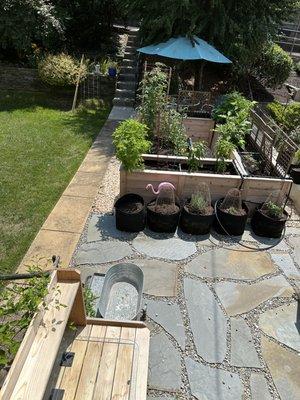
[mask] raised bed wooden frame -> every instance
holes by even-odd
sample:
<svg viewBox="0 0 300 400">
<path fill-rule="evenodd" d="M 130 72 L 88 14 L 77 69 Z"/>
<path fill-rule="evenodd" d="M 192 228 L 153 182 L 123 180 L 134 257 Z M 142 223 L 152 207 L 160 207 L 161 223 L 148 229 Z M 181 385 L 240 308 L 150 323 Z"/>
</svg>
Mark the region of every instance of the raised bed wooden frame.
<svg viewBox="0 0 300 400">
<path fill-rule="evenodd" d="M 234 188 L 242 189 L 243 200 L 253 202 L 251 209 L 256 205 L 253 203 L 261 203 L 265 201 L 271 193 L 283 198 L 289 194 L 292 183 L 291 179 L 256 177 L 245 176 L 245 171 L 238 158 L 233 161 L 226 160 L 233 163 L 238 172 L 238 175 L 228 175 L 204 173 L 194 173 L 175 171 L 145 169 L 131 172 L 125 171 L 123 167 L 120 168 L 120 194 L 123 195 L 127 193 L 135 193 L 143 196 L 147 202 L 153 198 L 153 194 L 145 189 L 146 185 L 150 183 L 156 187 L 160 182 L 167 181 L 172 183 L 176 188 L 176 194 L 181 199 L 189 197 L 200 182 L 206 183 L 209 187 L 211 192 L 212 200 L 215 201 L 225 196 L 229 189 Z M 148 160 L 173 161 L 186 162 L 187 157 L 165 156 L 144 154 L 143 159 Z M 202 159 L 206 163 L 215 163 L 217 159 Z"/>
</svg>

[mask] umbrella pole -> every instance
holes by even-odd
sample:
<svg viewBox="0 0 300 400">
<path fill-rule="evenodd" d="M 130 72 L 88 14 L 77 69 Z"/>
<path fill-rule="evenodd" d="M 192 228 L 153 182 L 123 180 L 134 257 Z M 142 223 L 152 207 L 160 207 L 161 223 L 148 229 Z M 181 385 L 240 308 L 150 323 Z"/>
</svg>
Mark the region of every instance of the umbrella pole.
<svg viewBox="0 0 300 400">
<path fill-rule="evenodd" d="M 199 86 L 199 90 L 202 90 L 203 82 L 203 75 L 204 65 L 204 61 L 202 61 L 201 64 L 200 71 Z"/>
<path fill-rule="evenodd" d="M 202 61 L 195 63 L 195 73 L 194 86 L 194 90 L 197 91 L 201 90 L 202 87 L 203 75 L 204 62 Z"/>
</svg>

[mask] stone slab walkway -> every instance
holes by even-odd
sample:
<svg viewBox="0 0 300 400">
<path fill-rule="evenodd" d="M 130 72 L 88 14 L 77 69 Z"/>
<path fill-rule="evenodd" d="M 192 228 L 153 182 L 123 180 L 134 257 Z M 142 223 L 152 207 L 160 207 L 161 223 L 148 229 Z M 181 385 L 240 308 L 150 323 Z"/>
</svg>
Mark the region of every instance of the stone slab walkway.
<svg viewBox="0 0 300 400">
<path fill-rule="evenodd" d="M 204 237 L 191 237 L 179 231 L 172 235 L 160 235 L 146 230 L 138 234 L 130 234 L 116 230 L 113 215 L 92 213 L 88 220 L 71 263 L 82 271 L 83 280 L 96 272 L 104 273 L 117 262 L 129 262 L 140 266 L 145 274 L 143 301 L 147 306 L 147 324 L 151 332 L 148 390 L 148 400 L 251 400 L 267 400 L 272 399 L 295 400 L 300 398 L 300 314 L 297 292 L 300 288 L 300 228 L 288 227 L 283 241 L 258 238 L 248 229 L 240 240 L 253 250 L 237 245 L 237 240 L 214 234 Z"/>
</svg>

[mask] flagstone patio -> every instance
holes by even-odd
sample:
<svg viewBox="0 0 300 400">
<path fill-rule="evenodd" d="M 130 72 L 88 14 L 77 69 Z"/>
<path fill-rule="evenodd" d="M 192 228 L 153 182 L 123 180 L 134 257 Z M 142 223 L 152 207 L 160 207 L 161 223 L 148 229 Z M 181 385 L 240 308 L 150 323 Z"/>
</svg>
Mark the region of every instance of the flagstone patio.
<svg viewBox="0 0 300 400">
<path fill-rule="evenodd" d="M 145 276 L 143 301 L 147 306 L 147 324 L 151 331 L 151 338 L 148 383 L 148 400 L 177 400 L 184 399 L 211 400 L 266 399 L 297 400 L 300 395 L 300 311 L 296 293 L 300 285 L 300 228 L 293 227 L 287 228 L 286 237 L 281 241 L 257 238 L 248 229 L 242 238 L 231 239 L 215 234 L 205 237 L 191 237 L 179 231 L 173 235 L 159 235 L 147 230 L 137 235 L 116 231 L 113 215 L 92 213 L 89 218 L 72 261 L 72 265 L 80 269 L 84 279 L 96 272 L 105 273 L 109 267 L 120 261 L 133 263 L 141 267 Z M 238 240 L 253 250 L 239 246 Z"/>
</svg>

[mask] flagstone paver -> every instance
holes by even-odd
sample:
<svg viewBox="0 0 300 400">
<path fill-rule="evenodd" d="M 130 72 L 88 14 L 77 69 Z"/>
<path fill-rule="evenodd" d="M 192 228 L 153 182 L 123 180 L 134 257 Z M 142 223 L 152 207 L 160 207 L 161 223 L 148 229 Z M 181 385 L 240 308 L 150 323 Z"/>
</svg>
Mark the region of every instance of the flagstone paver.
<svg viewBox="0 0 300 400">
<path fill-rule="evenodd" d="M 226 345 L 227 321 L 225 316 L 222 311 L 213 294 L 206 284 L 189 278 L 184 278 L 184 290 L 190 322 L 196 348 L 199 355 L 209 362 L 223 362 L 227 350 Z"/>
<path fill-rule="evenodd" d="M 264 275 L 276 272 L 276 268 L 274 266 L 268 253 L 243 251 L 240 247 L 235 247 L 229 250 L 221 248 L 211 250 L 195 258 L 185 266 L 186 272 L 193 274 L 199 277 L 225 278 L 242 279 L 255 279 Z"/>
<path fill-rule="evenodd" d="M 133 245 L 138 252 L 145 254 L 150 257 L 167 259 L 175 261 L 178 260 L 182 260 L 192 255 L 197 251 L 195 243 L 182 240 L 176 237 L 172 238 L 161 239 L 157 238 L 149 237 L 143 234 L 142 234 L 133 240 Z"/>
<path fill-rule="evenodd" d="M 80 247 L 76 256 L 75 261 L 77 265 L 86 264 L 98 264 L 116 261 L 120 260 L 131 255 L 132 251 L 128 243 L 124 242 L 116 241 L 102 241 L 104 242 L 90 243 L 86 243 L 81 246 Z"/>
<path fill-rule="evenodd" d="M 295 265 L 292 258 L 291 258 L 290 254 L 286 253 L 282 253 L 284 254 L 271 254 L 272 259 L 277 266 L 283 271 L 286 276 L 292 279 L 300 279 L 300 271 Z"/>
<path fill-rule="evenodd" d="M 287 239 L 289 240 L 288 241 L 293 248 L 293 256 L 297 264 L 300 266 L 300 238 L 298 237 L 291 237 Z M 300 229 L 299 230 L 300 232 Z"/>
<path fill-rule="evenodd" d="M 300 320 L 299 309 L 300 305 L 296 302 L 294 302 L 288 305 L 284 305 L 271 310 L 268 310 L 261 315 L 259 319 L 259 326 L 263 332 L 284 344 L 300 352 Z"/>
<path fill-rule="evenodd" d="M 230 364 L 234 366 L 241 367 L 254 367 L 258 368 L 261 367 L 261 363 L 254 345 L 250 328 L 242 318 L 231 318 L 231 351 Z"/>
<path fill-rule="evenodd" d="M 192 394 L 197 400 L 237 400 L 242 399 L 243 391 L 243 386 L 238 374 L 210 367 L 197 362 L 190 358 L 186 358 L 185 362 Z"/>
<path fill-rule="evenodd" d="M 180 389 L 181 385 L 181 365 L 180 356 L 178 351 L 164 333 L 161 333 L 151 337 L 150 342 L 149 367 L 148 384 L 151 389 L 175 391 Z"/>
<path fill-rule="evenodd" d="M 91 242 L 105 240 L 112 238 L 124 240 L 131 240 L 137 236 L 137 234 L 120 231 L 116 228 L 115 217 L 114 215 L 102 214 L 92 214 L 88 225 L 87 234 L 87 243 Z"/>
<path fill-rule="evenodd" d="M 289 297 L 293 295 L 294 291 L 287 281 L 283 276 L 277 276 L 256 283 L 250 284 L 243 283 L 225 282 L 215 283 L 215 289 L 217 294 L 227 313 L 231 316 L 248 312 L 267 300 L 274 297 Z"/>
<path fill-rule="evenodd" d="M 269 369 L 278 392 L 280 396 L 281 400 L 299 400 L 300 386 L 300 355 L 295 352 L 287 350 L 278 344 L 275 343 L 264 337 L 262 337 L 262 353 Z"/>
<path fill-rule="evenodd" d="M 161 301 L 147 300 L 147 313 L 149 317 L 164 328 L 169 334 L 173 336 L 178 343 L 183 350 L 185 346 L 185 331 L 184 326 L 179 307 L 176 305 Z"/>
<path fill-rule="evenodd" d="M 270 393 L 268 389 L 268 385 L 266 380 L 264 376 L 261 374 L 253 372 L 250 377 L 251 398 L 251 400 L 272 400 L 271 394 Z"/>
</svg>

